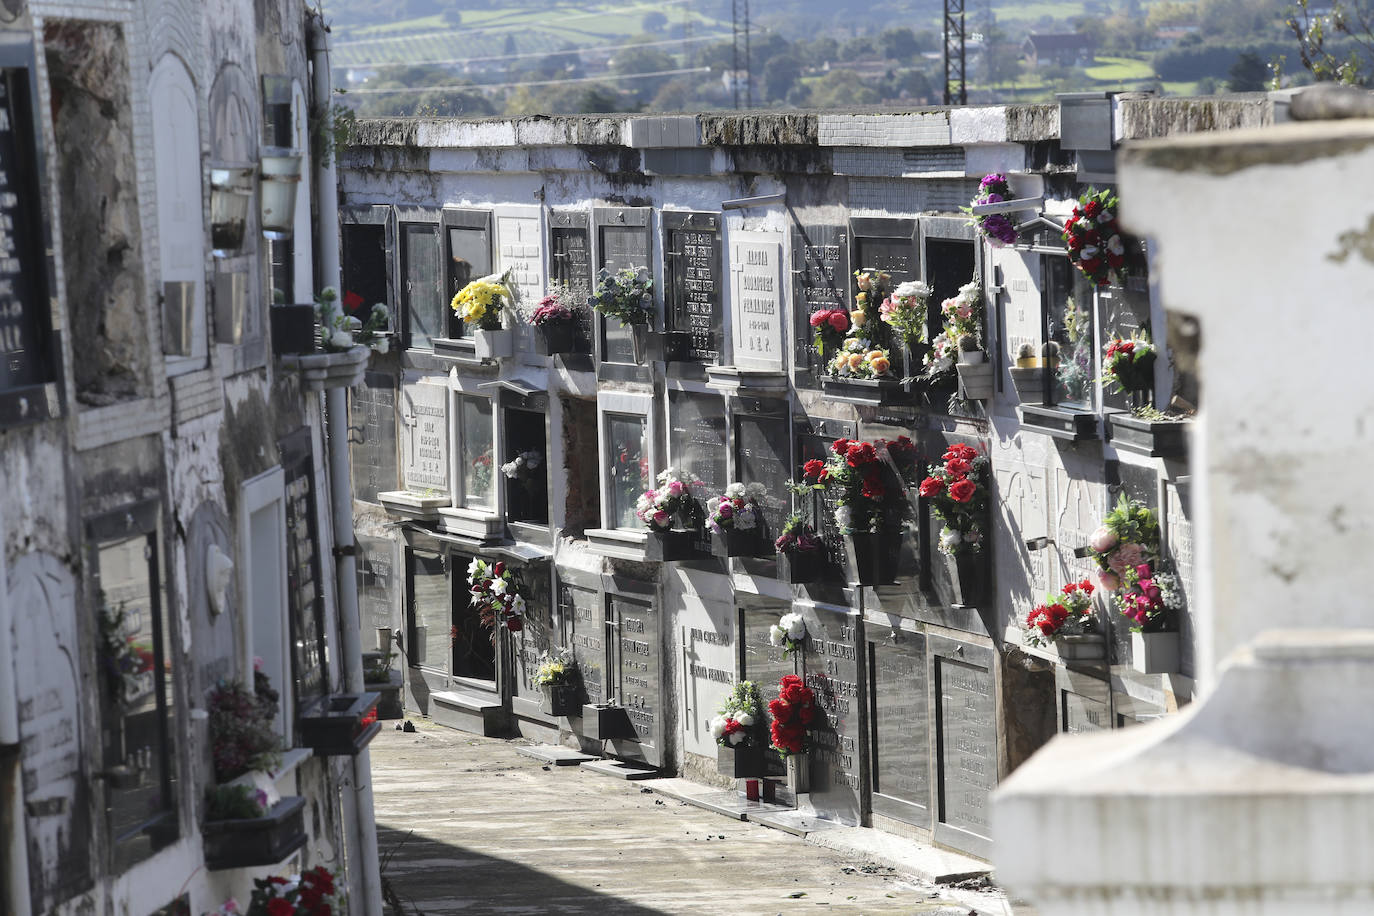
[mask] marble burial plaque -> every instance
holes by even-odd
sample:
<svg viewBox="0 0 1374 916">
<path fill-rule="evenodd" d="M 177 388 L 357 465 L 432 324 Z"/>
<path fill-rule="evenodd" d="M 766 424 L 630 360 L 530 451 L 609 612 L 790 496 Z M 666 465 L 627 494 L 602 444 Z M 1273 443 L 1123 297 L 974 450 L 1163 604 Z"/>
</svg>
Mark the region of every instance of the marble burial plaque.
<svg viewBox="0 0 1374 916">
<path fill-rule="evenodd" d="M 930 753 L 929 704 L 927 691 L 926 642 L 924 633 L 899 632 L 869 643 L 872 649 L 870 676 L 874 718 L 872 758 L 873 806 L 875 811 L 921 826 L 930 826 Z"/>
<path fill-rule="evenodd" d="M 715 362 L 719 357 L 720 340 L 719 334 L 722 323 L 721 280 L 721 221 L 718 213 L 663 212 L 662 216 L 665 238 L 665 307 L 667 330 L 687 335 L 686 351 L 677 355 L 689 361 Z"/>
<path fill-rule="evenodd" d="M 937 698 L 940 795 L 943 800 L 940 821 L 961 832 L 984 838 L 990 837 L 988 795 L 997 783 L 997 751 L 996 708 L 991 669 L 953 657 L 954 649 L 947 655 L 938 650 L 933 656 Z"/>
<path fill-rule="evenodd" d="M 351 452 L 355 499 L 376 504 L 379 492 L 393 491 L 397 485 L 397 453 L 395 404 L 396 398 L 391 376 L 380 373 L 366 373 L 364 385 L 351 389 L 351 424 L 353 431 Z"/>
<path fill-rule="evenodd" d="M 366 649 L 372 646 L 374 629 L 393 626 L 393 609 L 395 605 L 395 543 L 387 538 L 356 536 L 360 554 L 357 565 L 358 575 L 358 599 L 361 624 L 363 628 L 362 643 Z"/>
<path fill-rule="evenodd" d="M 441 385 L 419 383 L 407 385 L 402 389 L 401 420 L 404 428 L 402 434 L 403 483 L 407 490 L 426 495 L 447 495 L 449 491 L 449 390 Z"/>
<path fill-rule="evenodd" d="M 709 724 L 735 683 L 737 658 L 733 606 L 726 604 L 702 605 L 692 599 L 685 602 L 678 619 L 684 623 L 681 629 L 684 663 L 686 695 L 683 699 L 682 713 L 686 750 L 705 756 L 715 756 L 715 742 L 709 731 Z"/>
<path fill-rule="evenodd" d="M 704 486 L 695 495 L 703 502 L 711 496 L 721 493 L 729 482 L 727 478 L 727 431 L 724 400 L 715 394 L 700 394 L 671 389 L 668 393 L 669 403 L 669 451 L 673 465 L 698 476 Z"/>
<path fill-rule="evenodd" d="M 861 707 L 855 617 L 817 608 L 806 614 L 809 639 L 803 659 L 805 683 L 815 692 L 817 705 L 823 717 L 812 731 L 812 748 L 809 756 L 811 800 L 820 814 L 846 824 L 858 825 L 861 817 L 861 756 L 860 751 Z"/>
<path fill-rule="evenodd" d="M 538 208 L 528 208 L 527 214 L 512 207 L 510 213 L 503 209 L 496 211 L 496 231 L 498 244 L 497 271 L 510 271 L 510 284 L 519 297 L 522 309 L 530 312 L 544 294 L 544 274 L 541 223 Z"/>
<path fill-rule="evenodd" d="M 733 363 L 737 368 L 776 372 L 784 370 L 784 333 L 782 321 L 782 246 L 780 233 L 738 231 L 730 233 L 730 262 Z"/>
<path fill-rule="evenodd" d="M 794 228 L 792 238 L 793 250 L 792 267 L 795 326 L 793 334 L 796 345 L 796 364 L 799 369 L 817 370 L 815 354 L 811 345 L 813 334 L 809 324 L 810 315 L 819 309 L 850 308 L 849 234 L 847 227 L 836 225 L 799 225 Z"/>
<path fill-rule="evenodd" d="M 915 222 L 910 220 L 886 219 L 856 219 L 851 222 L 854 247 L 853 270 L 881 270 L 889 273 L 894 286 L 906 281 L 921 279 L 915 243 Z M 854 284 L 846 281 L 847 288 Z"/>
<path fill-rule="evenodd" d="M 605 673 L 606 658 L 605 637 L 605 620 L 600 592 L 562 584 L 560 588 L 560 603 L 562 607 L 562 616 L 569 628 L 573 655 L 586 696 L 586 702 L 595 704 L 606 702 Z"/>
<path fill-rule="evenodd" d="M 548 583 L 547 566 L 541 564 L 521 570 L 527 604 L 523 629 L 514 636 L 514 694 L 539 700 L 541 689 L 533 680 L 544 654 L 552 652 L 554 643 L 552 613 Z"/>
<path fill-rule="evenodd" d="M 580 348 L 589 349 L 593 338 L 592 318 L 594 313 L 586 304 L 593 288 L 593 274 L 587 213 L 580 212 L 553 211 L 550 215 L 550 282 L 567 290 L 567 299 L 576 306 L 581 339 Z"/>
<path fill-rule="evenodd" d="M 1060 731 L 1064 733 L 1078 733 L 1102 730 L 1110 728 L 1110 706 L 1104 701 L 1074 693 L 1067 690 L 1060 690 Z"/>
<path fill-rule="evenodd" d="M 656 747 L 659 743 L 661 700 L 658 611 L 652 604 L 612 596 L 611 609 L 618 627 L 617 655 L 619 666 L 618 678 L 619 686 L 618 699 L 626 709 L 638 742 L 643 745 Z"/>
<path fill-rule="evenodd" d="M 741 679 L 755 682 L 765 706 L 779 695 L 779 684 L 783 676 L 797 673 L 796 656 L 784 656 L 782 648 L 773 646 L 770 640 L 770 629 L 790 608 L 786 605 L 780 604 L 772 608 L 741 608 Z M 783 759 L 776 751 L 766 747 L 765 753 L 769 775 L 779 775 L 786 771 Z"/>
<path fill-rule="evenodd" d="M 741 481 L 763 484 L 767 491 L 760 501 L 769 537 L 774 539 L 780 534 L 788 516 L 790 507 L 790 496 L 787 486 L 791 478 L 789 419 L 786 415 L 776 416 L 737 414 L 736 425 L 736 456 Z"/>
<path fill-rule="evenodd" d="M 0 323 L 0 391 L 45 382 L 52 372 L 46 363 L 46 318 L 48 306 L 44 279 L 47 275 L 43 254 L 39 190 L 42 186 L 36 168 L 36 138 L 29 106 L 29 69 L 17 67 L 0 67 L 0 228 Z"/>
</svg>

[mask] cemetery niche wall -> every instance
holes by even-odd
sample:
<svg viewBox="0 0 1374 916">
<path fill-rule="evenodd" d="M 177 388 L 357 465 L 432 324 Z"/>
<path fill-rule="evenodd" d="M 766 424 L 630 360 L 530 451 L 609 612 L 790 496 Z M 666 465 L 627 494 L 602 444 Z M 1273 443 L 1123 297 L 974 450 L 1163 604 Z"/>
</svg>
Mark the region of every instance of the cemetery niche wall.
<svg viewBox="0 0 1374 916">
<path fill-rule="evenodd" d="M 1092 573 L 1093 561 L 1077 554 L 1124 491 L 1157 508 L 1167 531 L 1161 550 L 1191 589 L 1186 454 L 1131 451 L 1132 400 L 1103 389 L 1102 350 L 1110 337 L 1166 327 L 1142 256 L 1129 279 L 1097 290 L 1073 265 L 1057 233 L 1032 228 L 996 248 L 964 213 L 982 173 L 945 174 L 975 163 L 1008 173 L 1016 190 L 1043 202 L 1025 221 L 1061 224 L 1085 188 L 1041 153 L 1059 139 L 1051 120 L 1012 105 L 1003 142 L 952 117 L 928 134 L 915 132 L 913 115 L 876 114 L 871 138 L 818 114 L 813 135 L 797 136 L 778 113 L 754 113 L 780 140 L 775 151 L 726 141 L 742 123 L 729 113 L 696 134 L 716 158 L 645 156 L 633 140 L 652 118 L 620 116 L 549 122 L 554 132 L 536 136 L 511 121 L 508 145 L 482 151 L 471 170 L 407 174 L 392 153 L 414 151 L 385 125 L 364 124 L 341 176 L 344 203 L 388 231 L 355 238 L 386 238 L 388 270 L 427 284 L 429 216 L 439 223 L 446 299 L 478 271 L 508 268 L 526 303 L 556 288 L 575 305 L 576 346 L 551 357 L 523 345 L 514 357 L 485 362 L 411 344 L 389 378 L 373 376 L 355 398 L 355 418 L 377 442 L 355 447 L 360 481 L 409 532 L 395 579 L 420 662 L 414 709 L 426 709 L 422 694 L 477 690 L 527 736 L 702 779 L 713 748 L 708 723 L 722 697 L 742 678 L 775 692 L 783 674 L 799 674 L 816 693 L 821 712 L 806 765 L 810 790 L 785 801 L 839 823 L 888 828 L 977 856 L 988 855 L 987 793 L 1056 729 L 1117 728 L 1178 707 L 1191 693 L 1191 624 L 1183 614 L 1181 660 L 1171 672 L 1133 673 L 1131 635 L 1110 595 L 1097 594 L 1093 614 L 1111 651 L 1093 666 L 1074 662 L 1029 638 L 1026 614 L 1057 590 Z M 836 441 L 900 438 L 914 441 L 918 466 L 890 497 L 901 528 L 890 533 L 891 575 L 875 586 L 859 586 L 834 490 L 793 493 L 805 462 L 830 458 Z M 924 325 L 905 357 L 895 345 L 889 394 L 859 396 L 827 384 L 811 321 L 821 311 L 852 327 L 855 319 L 858 269 L 929 286 Z M 475 643 L 464 630 L 461 567 L 486 554 L 549 564 L 549 592 L 520 633 L 505 635 L 482 677 L 458 670 L 454 652 Z M 685 551 L 669 556 L 646 549 L 655 521 L 642 505 L 670 469 L 689 481 L 702 504 L 735 482 L 758 485 L 759 556 L 712 557 L 708 526 L 691 525 Z M 942 522 L 918 486 L 953 444 L 969 445 L 989 462 L 983 540 L 975 556 L 941 551 Z M 976 277 L 985 311 L 977 342 L 992 379 L 987 397 L 964 397 L 955 372 L 931 373 L 923 357 L 943 328 L 942 303 Z M 655 282 L 646 304 L 665 348 L 645 355 L 621 322 L 581 307 L 601 271 L 644 267 Z M 552 718 L 537 715 L 531 674 L 541 658 L 564 651 L 575 664 L 580 715 Z M 793 516 L 812 527 L 819 545 L 810 582 L 782 579 L 772 541 Z M 784 656 L 768 631 L 789 610 L 803 614 L 809 633 L 797 654 Z M 504 477 L 506 463 L 542 451 L 544 475 Z M 590 125 L 605 129 L 606 151 L 564 142 Z M 1011 369 L 1035 368 L 1040 388 L 1019 390 Z M 1138 115 L 1166 116 L 1148 100 L 1120 100 Z M 1167 358 L 1160 360 L 1156 389 L 1176 389 Z M 786 768 L 771 754 L 767 777 L 781 784 Z M 874 138 L 917 135 L 907 150 Z M 1259 118 L 1270 109 L 1218 101 Z M 1121 449 L 1104 435 L 1116 419 Z M 456 643 L 433 637 L 456 626 Z M 1037 366 L 1016 365 L 1026 347 Z M 720 167 L 747 161 L 748 173 Z"/>
</svg>

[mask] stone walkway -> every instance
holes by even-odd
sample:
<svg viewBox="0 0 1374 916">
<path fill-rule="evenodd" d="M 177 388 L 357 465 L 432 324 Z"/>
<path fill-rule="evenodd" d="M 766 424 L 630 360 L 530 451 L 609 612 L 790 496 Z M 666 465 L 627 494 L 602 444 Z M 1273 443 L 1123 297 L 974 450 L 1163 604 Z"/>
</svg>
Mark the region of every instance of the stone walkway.
<svg viewBox="0 0 1374 916">
<path fill-rule="evenodd" d="M 807 844 L 790 834 L 731 819 L 653 793 L 639 784 L 595 775 L 573 767 L 550 767 L 517 754 L 512 743 L 419 723 L 414 734 L 386 728 L 371 745 L 379 845 L 390 916 L 446 916 L 450 914 L 731 914 L 927 914 L 945 916 L 1007 912 L 996 894 L 955 894 Z"/>
</svg>

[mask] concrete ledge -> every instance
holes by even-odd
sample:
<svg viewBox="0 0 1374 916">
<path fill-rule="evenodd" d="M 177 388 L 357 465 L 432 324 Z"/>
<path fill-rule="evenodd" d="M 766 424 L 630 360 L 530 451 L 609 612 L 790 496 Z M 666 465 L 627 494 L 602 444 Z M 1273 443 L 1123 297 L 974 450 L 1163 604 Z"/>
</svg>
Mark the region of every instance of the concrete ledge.
<svg viewBox="0 0 1374 916">
<path fill-rule="evenodd" d="M 430 695 L 430 717 L 435 723 L 466 732 L 491 737 L 504 736 L 507 732 L 507 717 L 504 709 L 500 704 L 484 699 L 454 692 L 435 692 Z"/>
<path fill-rule="evenodd" d="M 534 745 L 532 746 L 515 746 L 516 753 L 526 757 L 556 766 L 577 766 L 583 763 L 595 761 L 600 758 L 563 747 L 552 745 Z"/>
<path fill-rule="evenodd" d="M 866 860 L 935 883 L 950 883 L 991 874 L 992 867 L 986 862 L 870 828 L 837 826 L 832 829 L 821 830 L 806 834 L 806 843 L 829 849 L 850 857 Z"/>
<path fill-rule="evenodd" d="M 627 780 L 642 780 L 656 778 L 659 774 L 658 770 L 612 760 L 595 760 L 579 764 L 581 768 L 597 775 L 605 776 Z"/>
</svg>

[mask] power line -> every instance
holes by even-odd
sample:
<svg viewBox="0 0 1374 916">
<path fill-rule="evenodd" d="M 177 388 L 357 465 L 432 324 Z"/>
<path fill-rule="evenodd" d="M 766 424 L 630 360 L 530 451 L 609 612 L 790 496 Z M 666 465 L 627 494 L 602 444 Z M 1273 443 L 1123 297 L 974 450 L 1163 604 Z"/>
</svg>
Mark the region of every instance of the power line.
<svg viewBox="0 0 1374 916">
<path fill-rule="evenodd" d="M 479 91 L 527 86 L 538 86 L 588 82 L 606 82 L 697 73 L 710 73 L 710 67 L 697 67 L 695 68 L 682 68 L 634 74 L 605 75 L 573 78 L 484 84 L 452 85 L 348 90 L 348 95 L 377 94 L 391 94 L 432 91 Z"/>
<path fill-rule="evenodd" d="M 621 50 L 629 48 L 652 47 L 673 44 L 683 44 L 688 41 L 697 42 L 708 41 L 725 38 L 721 33 L 685 39 L 671 39 L 648 42 L 625 43 L 596 47 L 580 47 L 548 51 L 523 52 L 507 55 L 394 62 L 376 62 L 354 63 L 340 66 L 352 69 L 458 64 L 501 61 L 534 58 L 543 58 L 565 54 L 579 54 Z"/>
</svg>

